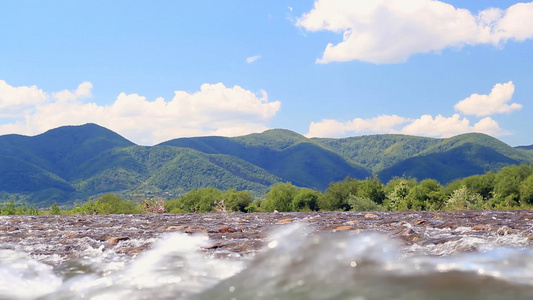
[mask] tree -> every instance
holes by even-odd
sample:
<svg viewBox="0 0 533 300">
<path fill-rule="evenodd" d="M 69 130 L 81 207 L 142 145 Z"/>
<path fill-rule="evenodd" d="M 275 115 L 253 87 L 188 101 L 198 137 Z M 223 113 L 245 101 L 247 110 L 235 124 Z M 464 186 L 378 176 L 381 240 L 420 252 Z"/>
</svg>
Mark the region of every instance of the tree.
<svg viewBox="0 0 533 300">
<path fill-rule="evenodd" d="M 385 188 L 385 192 L 387 193 L 388 202 L 387 205 L 389 210 L 408 210 L 412 208 L 413 204 L 407 197 L 411 189 L 417 185 L 416 179 L 395 178 L 388 182 Z"/>
<path fill-rule="evenodd" d="M 50 208 L 50 214 L 53 215 L 57 215 L 61 214 L 61 211 L 58 205 L 56 204 L 58 203 L 54 203 Z"/>
<path fill-rule="evenodd" d="M 365 197 L 378 204 L 382 204 L 386 197 L 384 189 L 384 185 L 380 181 L 376 175 L 371 178 L 367 178 L 360 183 L 357 193 L 358 197 Z"/>
<path fill-rule="evenodd" d="M 295 196 L 298 190 L 298 188 L 290 183 L 279 183 L 272 186 L 269 191 L 266 195 L 266 200 L 261 204 L 263 209 L 268 212 L 272 212 L 276 210 L 282 212 L 292 211 L 292 203 Z"/>
<path fill-rule="evenodd" d="M 350 177 L 346 177 L 343 181 L 330 184 L 326 190 L 323 197 L 322 196 L 319 202 L 319 208 L 322 210 L 332 211 L 335 210 L 340 210 L 347 211 L 351 209 L 351 207 L 348 202 L 348 198 L 352 195 L 357 195 L 361 184 L 361 181 Z"/>
<path fill-rule="evenodd" d="M 318 191 L 306 188 L 300 188 L 294 197 L 291 205 L 293 211 L 317 211 L 319 208 L 318 204 L 319 200 L 323 195 Z"/>
<path fill-rule="evenodd" d="M 525 165 L 516 166 L 518 165 L 513 165 L 502 168 L 495 176 L 494 197 L 496 198 L 493 202 L 495 207 L 504 208 L 514 207 L 519 205 L 520 197 L 520 188 L 521 184 L 527 177 L 533 173 L 533 167 Z"/>
<path fill-rule="evenodd" d="M 367 197 L 364 196 L 350 195 L 347 201 L 353 211 L 380 211 L 382 210 L 382 206 L 371 199 Z"/>
<path fill-rule="evenodd" d="M 415 186 L 410 189 L 408 194 L 406 197 L 407 203 L 410 203 L 410 209 L 421 210 L 434 210 L 442 208 L 444 199 L 442 192 L 442 187 L 439 182 L 433 179 L 425 179 Z"/>
<path fill-rule="evenodd" d="M 455 210 L 478 209 L 483 209 L 484 205 L 483 198 L 480 194 L 473 192 L 464 186 L 459 189 L 455 190 L 452 194 L 450 198 L 447 199 L 443 209 L 450 210 Z"/>
<path fill-rule="evenodd" d="M 73 213 L 94 214 L 132 214 L 141 213 L 141 209 L 137 207 L 137 205 L 131 201 L 123 199 L 116 195 L 112 194 L 106 194 L 95 200 L 91 200 L 87 202 L 80 206 L 76 206 L 72 211 Z"/>
<path fill-rule="evenodd" d="M 223 200 L 223 194 L 220 190 L 210 187 L 192 190 L 188 193 L 182 196 L 178 199 L 177 203 L 180 209 L 185 212 L 190 212 L 201 213 L 212 212 L 215 204 Z M 176 212 L 175 207 L 170 208 L 170 211 L 165 205 L 165 208 L 171 212 Z"/>
<path fill-rule="evenodd" d="M 247 191 L 238 191 L 235 189 L 229 189 L 224 193 L 223 197 L 225 207 L 227 211 L 240 212 L 247 212 L 246 208 L 253 202 L 253 196 Z"/>
<path fill-rule="evenodd" d="M 533 174 L 532 174 L 527 177 L 527 178 L 523 180 L 520 186 L 520 200 L 521 204 L 533 205 Z"/>
<path fill-rule="evenodd" d="M 493 193 L 495 182 L 496 175 L 491 171 L 481 175 L 475 175 L 462 179 L 462 185 L 464 185 L 470 190 L 481 195 L 484 199 L 486 201 L 493 197 L 492 193 Z"/>
</svg>

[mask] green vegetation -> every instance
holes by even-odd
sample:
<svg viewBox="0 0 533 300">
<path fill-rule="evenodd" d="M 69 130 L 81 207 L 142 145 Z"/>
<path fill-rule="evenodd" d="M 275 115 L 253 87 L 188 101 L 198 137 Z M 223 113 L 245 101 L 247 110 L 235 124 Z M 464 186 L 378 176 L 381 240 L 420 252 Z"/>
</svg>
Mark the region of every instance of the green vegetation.
<svg viewBox="0 0 533 300">
<path fill-rule="evenodd" d="M 185 213 L 189 212 L 194 213 L 221 212 L 243 212 L 247 211 L 247 207 L 252 203 L 253 199 L 252 195 L 246 191 L 239 191 L 232 189 L 223 192 L 217 189 L 210 187 L 193 190 L 177 199 L 170 200 L 165 202 L 165 209 L 171 213 Z"/>
<path fill-rule="evenodd" d="M 324 193 L 313 189 L 297 187 L 291 183 L 278 183 L 271 186 L 264 199 L 256 198 L 249 191 L 232 189 L 224 191 L 211 187 L 195 189 L 175 199 L 161 202 L 165 212 L 176 213 L 239 212 L 280 212 L 297 211 L 302 212 L 339 210 L 344 211 L 419 210 L 428 210 L 515 209 L 533 209 L 533 165 L 522 164 L 504 167 L 499 173 L 490 172 L 480 175 L 475 175 L 454 181 L 445 186 L 433 179 L 426 179 L 419 181 L 413 178 L 395 177 L 386 184 L 381 183 L 377 176 L 369 177 L 363 180 L 348 177 L 341 181 L 330 184 Z M 54 215 L 61 214 L 131 214 L 152 212 L 150 206 L 155 205 L 155 201 L 144 200 L 142 205 L 129 200 L 125 200 L 114 194 L 106 194 L 96 199 L 88 201 L 69 210 L 62 210 L 55 202 L 47 213 Z M 40 214 L 35 208 L 15 204 L 14 199 L 0 205 L 0 215 L 26 214 Z"/>
<path fill-rule="evenodd" d="M 16 204 L 13 200 L 11 200 L 4 203 L 0 204 L 0 215 L 39 215 L 39 210 L 38 210 L 32 206 L 26 207 L 28 206 Z"/>
<path fill-rule="evenodd" d="M 223 191 L 229 190 L 248 191 L 256 199 L 268 194 L 272 185 L 290 181 L 295 187 L 308 189 L 301 195 L 288 197 L 295 201 L 281 210 L 350 209 L 367 206 L 369 199 L 381 206 L 396 209 L 443 209 L 446 198 L 461 187 L 456 181 L 476 176 L 463 184 L 470 190 L 481 195 L 492 207 L 519 205 L 533 202 L 529 186 L 523 183 L 525 174 L 510 179 L 505 183 L 494 175 L 507 166 L 533 163 L 533 151 L 530 146 L 513 148 L 492 137 L 477 133 L 467 134 L 445 139 L 439 139 L 400 135 L 375 135 L 337 139 L 310 139 L 289 130 L 276 129 L 234 138 L 218 137 L 205 137 L 176 139 L 152 147 L 138 146 L 109 130 L 94 124 L 61 127 L 33 137 L 14 135 L 0 136 L 0 203 L 14 198 L 16 202 L 47 209 L 55 203 L 62 208 L 111 192 L 123 198 L 143 199 L 157 197 L 168 200 L 195 190 L 210 187 Z M 254 201 L 245 207 L 228 205 L 218 209 L 256 211 L 261 210 L 261 202 Z M 391 181 L 401 184 L 393 196 L 392 187 L 384 186 L 377 177 L 384 183 Z M 437 197 L 438 185 L 444 185 L 445 197 Z M 417 178 L 422 186 L 414 188 L 408 178 Z M 265 199 L 266 209 L 273 210 L 271 201 Z M 401 183 L 393 180 L 399 177 L 409 181 Z M 426 178 L 434 181 L 422 184 Z M 348 177 L 354 180 L 341 183 Z"/>
<path fill-rule="evenodd" d="M 142 209 L 137 205 L 131 201 L 123 199 L 115 195 L 111 194 L 106 194 L 101 197 L 97 199 L 88 201 L 81 205 L 77 205 L 70 211 L 64 212 L 70 214 L 79 214 L 77 213 L 86 214 L 134 214 L 141 213 Z"/>
</svg>

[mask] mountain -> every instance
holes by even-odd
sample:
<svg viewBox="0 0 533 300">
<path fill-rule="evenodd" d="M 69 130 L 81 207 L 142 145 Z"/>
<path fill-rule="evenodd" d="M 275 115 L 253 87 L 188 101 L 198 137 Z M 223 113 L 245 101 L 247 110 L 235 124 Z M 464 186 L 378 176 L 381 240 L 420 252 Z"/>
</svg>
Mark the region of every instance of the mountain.
<svg viewBox="0 0 533 300">
<path fill-rule="evenodd" d="M 287 130 L 276 129 L 266 131 L 262 133 L 233 138 L 213 137 L 186 138 L 173 140 L 160 144 L 194 149 L 206 153 L 232 155 L 268 171 L 286 181 L 290 181 L 296 185 L 324 190 L 332 182 L 339 181 L 348 176 L 356 178 L 364 178 L 371 176 L 371 172 L 361 165 L 349 160 L 301 135 Z"/>
<path fill-rule="evenodd" d="M 36 136 L 8 135 L 0 136 L 0 202 L 10 199 L 24 200 L 37 206 L 48 206 L 54 203 L 71 203 L 109 192 L 116 193 L 126 197 L 144 197 L 159 196 L 171 198 L 193 189 L 210 186 L 223 190 L 233 188 L 252 191 L 257 196 L 263 195 L 275 183 L 286 182 L 323 191 L 330 183 L 342 180 L 348 176 L 361 179 L 377 174 L 384 183 L 396 176 L 408 176 L 420 179 L 433 178 L 445 183 L 467 176 L 498 170 L 508 164 L 533 163 L 533 151 L 526 147 L 514 148 L 492 137 L 478 133 L 466 134 L 444 139 L 440 139 L 401 135 L 373 135 L 338 139 L 310 138 L 288 130 L 278 129 L 237 137 L 208 137 L 178 138 L 150 147 L 137 145 L 110 130 L 94 124 L 69 126 L 57 128 Z"/>
<path fill-rule="evenodd" d="M 529 145 L 527 146 L 518 146 L 514 148 L 516 149 L 531 150 L 533 150 L 533 145 Z"/>
<path fill-rule="evenodd" d="M 5 192 L 25 195 L 29 194 L 31 199 L 53 199 L 59 202 L 70 197 L 70 195 L 76 194 L 76 189 L 73 184 L 81 175 L 90 176 L 94 174 L 85 174 L 84 163 L 105 151 L 113 148 L 130 146 L 135 144 L 107 129 L 94 124 L 88 124 L 83 126 L 68 126 L 54 129 L 33 137 L 17 135 L 10 135 L 0 136 L 0 190 Z"/>
<path fill-rule="evenodd" d="M 481 133 L 468 133 L 449 138 L 441 139 L 391 134 L 356 137 L 341 139 L 315 139 L 316 141 L 349 159 L 362 164 L 372 170 L 384 183 L 396 176 L 412 177 L 421 180 L 428 178 L 435 179 L 444 184 L 448 183 L 456 179 L 492 171 L 496 171 L 507 165 L 533 162 L 533 153 L 529 154 L 517 150 L 495 138 Z"/>
</svg>

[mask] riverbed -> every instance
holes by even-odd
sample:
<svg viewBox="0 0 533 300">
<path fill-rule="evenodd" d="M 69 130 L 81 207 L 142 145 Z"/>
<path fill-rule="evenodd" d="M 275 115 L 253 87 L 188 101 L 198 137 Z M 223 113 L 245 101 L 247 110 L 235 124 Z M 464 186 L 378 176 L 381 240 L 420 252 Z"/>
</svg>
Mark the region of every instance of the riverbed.
<svg viewBox="0 0 533 300">
<path fill-rule="evenodd" d="M 0 216 L 0 299 L 311 299 L 447 299 L 454 297 L 473 299 L 533 299 L 533 211 L 514 211 L 383 212 L 254 213 L 102 215 L 86 215 Z"/>
</svg>

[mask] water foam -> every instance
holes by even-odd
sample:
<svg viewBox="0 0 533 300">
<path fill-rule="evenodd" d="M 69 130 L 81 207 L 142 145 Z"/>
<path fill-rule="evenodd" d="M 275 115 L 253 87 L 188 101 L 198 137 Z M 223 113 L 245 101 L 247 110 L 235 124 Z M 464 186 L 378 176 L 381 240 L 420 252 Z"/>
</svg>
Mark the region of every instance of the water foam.
<svg viewBox="0 0 533 300">
<path fill-rule="evenodd" d="M 16 250 L 0 250 L 0 299 L 22 300 L 31 299 L 49 300 L 74 299 L 125 299 L 129 300 L 146 299 L 362 299 L 448 299 L 452 297 L 463 299 L 533 299 L 533 252 L 526 247 L 523 237 L 514 234 L 494 235 L 485 239 L 474 236 L 463 236 L 440 243 L 407 247 L 396 239 L 380 234 L 340 232 L 318 233 L 308 224 L 293 224 L 282 226 L 270 235 L 263 250 L 250 257 L 207 255 L 204 249 L 211 244 L 205 235 L 170 234 L 158 239 L 150 249 L 132 258 L 115 252 L 119 247 L 104 250 L 100 247 L 86 246 L 82 258 L 65 262 L 54 268 Z M 433 233 L 439 238 L 450 238 L 450 231 L 441 230 Z M 468 248 L 473 252 L 456 253 Z M 137 245 L 143 241 L 125 241 Z M 500 247 L 514 243 L 517 247 Z"/>
</svg>

